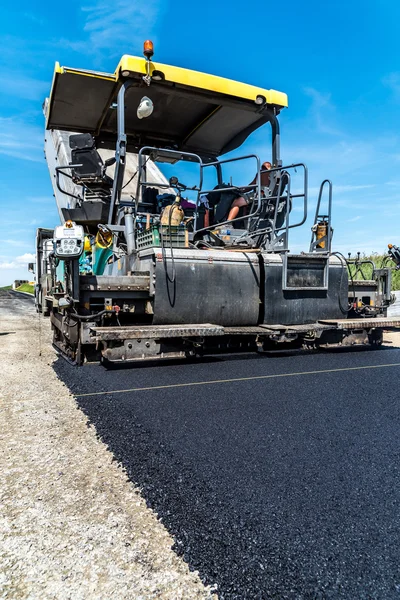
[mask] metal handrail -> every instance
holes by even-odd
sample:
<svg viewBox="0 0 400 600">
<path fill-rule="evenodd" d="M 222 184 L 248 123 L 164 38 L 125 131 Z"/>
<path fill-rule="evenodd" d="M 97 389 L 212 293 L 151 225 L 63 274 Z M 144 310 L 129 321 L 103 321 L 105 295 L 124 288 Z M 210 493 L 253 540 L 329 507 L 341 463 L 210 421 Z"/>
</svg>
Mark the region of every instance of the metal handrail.
<svg viewBox="0 0 400 600">
<path fill-rule="evenodd" d="M 304 186 L 303 193 L 299 194 L 291 194 L 289 200 L 293 198 L 303 197 L 303 216 L 301 220 L 297 223 L 288 226 L 288 229 L 298 227 L 304 224 L 307 218 L 308 210 L 308 171 L 307 166 L 303 163 L 299 163 L 281 167 L 279 170 L 288 172 L 288 169 L 295 169 L 301 166 L 304 170 Z M 275 231 L 279 231 L 287 227 L 283 226 Z M 279 197 L 277 196 L 271 198 L 274 199 Z M 291 174 L 287 173 L 289 177 L 290 180 L 290 175 Z M 288 211 L 287 214 L 289 216 L 290 211 Z"/>
<path fill-rule="evenodd" d="M 260 169 L 261 162 L 258 156 L 254 154 L 220 160 L 208 163 L 204 163 L 199 155 L 170 149 L 145 146 L 138 152 L 138 167 L 139 175 L 137 185 L 137 191 L 136 204 L 138 204 L 141 188 L 153 186 L 163 189 L 171 188 L 171 183 L 161 183 L 142 180 L 142 156 L 149 155 L 153 151 L 160 151 L 184 157 L 194 158 L 200 166 L 200 176 L 199 187 L 189 188 L 198 192 L 195 207 L 194 234 L 214 230 L 217 224 L 211 225 L 197 229 L 199 203 L 201 194 L 214 193 L 216 189 L 208 190 L 202 190 L 203 178 L 203 170 L 207 167 L 213 166 L 218 167 L 224 164 L 254 158 L 257 164 L 257 172 L 255 184 L 243 186 L 228 186 L 220 189 L 222 191 L 230 191 L 234 190 L 244 193 L 251 190 L 255 190 L 256 208 L 248 215 L 238 217 L 218 223 L 218 228 L 245 220 L 249 225 L 251 220 L 260 215 L 264 202 L 275 202 L 275 207 L 272 227 L 251 231 L 247 230 L 241 237 L 254 237 L 268 233 L 273 237 L 284 229 L 286 234 L 285 250 L 287 250 L 289 229 L 300 226 L 307 220 L 308 193 L 308 171 L 305 163 L 295 163 L 285 167 L 279 166 L 268 169 Z M 278 184 L 278 190 L 276 195 L 263 198 L 261 194 L 261 174 L 266 173 L 270 174 L 276 172 L 285 173 L 287 178 L 287 189 L 285 194 L 287 206 L 284 225 L 280 229 L 276 227 L 280 202 L 283 197 L 283 178 L 281 177 Z M 302 193 L 291 194 L 291 177 L 288 171 L 300 167 L 304 169 L 304 181 Z M 298 222 L 290 225 L 289 214 L 289 205 L 293 198 L 303 198 L 303 218 Z"/>
<path fill-rule="evenodd" d="M 288 251 L 288 238 L 290 229 L 303 225 L 307 218 L 308 198 L 308 169 L 304 163 L 297 163 L 291 165 L 270 169 L 268 173 L 276 171 L 285 172 L 288 178 L 286 200 L 288 207 L 292 199 L 297 198 L 303 198 L 303 216 L 301 220 L 293 224 L 290 224 L 290 210 L 286 210 L 285 222 L 282 227 L 276 229 L 276 224 L 279 206 L 282 197 L 282 177 L 278 185 L 278 191 L 276 195 L 267 197 L 269 201 L 275 202 L 275 206 L 274 217 L 272 227 L 268 227 L 261 229 L 256 229 L 248 234 L 249 237 L 256 237 L 260 235 L 270 234 L 271 238 L 271 242 L 268 246 L 273 249 L 277 246 L 276 242 L 282 239 L 282 235 L 277 237 L 278 232 L 285 230 L 285 247 L 280 246 L 279 251 Z M 304 178 L 303 193 L 291 194 L 290 190 L 291 184 L 291 176 L 288 169 L 295 169 L 302 166 L 304 173 Z M 276 236 L 274 242 L 274 236 Z"/>
<path fill-rule="evenodd" d="M 329 179 L 325 179 L 320 186 L 316 208 L 314 223 L 312 230 L 310 245 L 310 252 L 329 253 L 331 252 L 332 235 L 331 224 L 332 202 L 332 183 Z M 328 218 L 327 229 L 327 234 L 318 240 L 316 237 L 316 228 L 318 224 L 318 219 L 324 218 Z M 320 213 L 320 208 L 324 189 L 327 184 L 328 186 L 328 214 L 326 215 Z M 324 241 L 327 247 L 321 248 L 317 247 Z"/>
<path fill-rule="evenodd" d="M 59 177 L 60 171 L 66 177 L 72 180 L 74 179 L 70 174 L 63 172 L 68 169 L 70 170 L 76 167 L 82 167 L 84 164 L 72 164 L 70 165 L 65 165 L 59 166 L 55 168 L 56 174 L 56 185 L 58 190 L 62 193 L 68 196 L 78 200 L 81 202 L 84 199 L 80 196 L 75 195 L 61 188 Z M 82 182 L 80 185 L 86 190 L 85 186 Z"/>
<path fill-rule="evenodd" d="M 201 167 L 203 163 L 201 158 L 198 154 L 183 152 L 175 150 L 160 148 L 147 146 L 143 146 L 140 150 L 138 154 L 138 169 L 139 173 L 137 185 L 136 204 L 136 209 L 139 202 L 139 191 L 141 187 L 150 187 L 152 186 L 164 189 L 168 189 L 173 187 L 170 183 L 166 184 L 155 182 L 141 181 L 141 174 L 140 172 L 142 168 L 141 161 L 142 156 L 145 154 L 145 151 L 162 151 L 163 153 L 178 154 L 183 157 L 184 156 L 196 158 L 200 165 L 200 174 L 199 187 L 191 188 L 187 188 L 187 189 L 196 191 L 200 192 L 203 180 L 202 171 Z"/>
</svg>

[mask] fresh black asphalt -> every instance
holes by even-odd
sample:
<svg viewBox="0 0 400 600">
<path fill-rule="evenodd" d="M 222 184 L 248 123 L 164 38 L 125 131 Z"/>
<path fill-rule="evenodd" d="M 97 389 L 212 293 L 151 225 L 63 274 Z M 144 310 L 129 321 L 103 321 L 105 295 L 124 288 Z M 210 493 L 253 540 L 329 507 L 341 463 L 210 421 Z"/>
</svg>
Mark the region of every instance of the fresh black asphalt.
<svg viewBox="0 0 400 600">
<path fill-rule="evenodd" d="M 96 395 L 96 392 L 226 379 L 400 363 L 400 349 L 271 357 L 245 356 L 107 370 L 97 364 L 76 369 L 61 359 L 54 365 L 59 377 L 65 381 L 102 439 L 126 469 L 131 480 L 141 487 L 143 495 L 175 538 L 175 549 L 207 584 L 216 584 L 220 599 L 383 599 L 400 598 L 400 366 L 312 374 Z"/>
</svg>

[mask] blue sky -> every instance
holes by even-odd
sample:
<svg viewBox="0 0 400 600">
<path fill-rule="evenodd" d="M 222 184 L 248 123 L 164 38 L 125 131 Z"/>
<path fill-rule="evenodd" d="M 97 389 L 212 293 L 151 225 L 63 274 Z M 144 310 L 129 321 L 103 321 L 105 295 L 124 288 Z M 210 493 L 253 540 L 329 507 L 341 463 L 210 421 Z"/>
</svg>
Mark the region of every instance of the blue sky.
<svg viewBox="0 0 400 600">
<path fill-rule="evenodd" d="M 395 0 L 303 1 L 288 0 L 280 5 L 265 2 L 255 3 L 222 0 L 191 3 L 183 0 L 127 0 L 57 3 L 20 0 L 2 8 L 0 68 L 0 286 L 18 278 L 29 278 L 26 266 L 33 252 L 36 226 L 54 226 L 58 219 L 43 150 L 44 129 L 41 105 L 49 90 L 55 60 L 64 65 L 113 72 L 122 53 L 141 55 L 143 39 L 150 38 L 155 41 L 155 60 L 216 74 L 288 93 L 290 107 L 281 114 L 283 163 L 306 162 L 310 172 L 310 210 L 314 205 L 319 182 L 328 176 L 334 182 L 334 247 L 342 251 L 383 252 L 388 242 L 400 243 L 400 127 L 400 66 L 398 44 L 398 25 L 400 18 L 400 3 Z M 243 154 L 254 150 L 262 157 L 269 158 L 268 131 L 262 129 L 251 136 L 243 148 Z M 308 225 L 292 237 L 294 250 L 306 249 L 310 234 Z"/>
</svg>

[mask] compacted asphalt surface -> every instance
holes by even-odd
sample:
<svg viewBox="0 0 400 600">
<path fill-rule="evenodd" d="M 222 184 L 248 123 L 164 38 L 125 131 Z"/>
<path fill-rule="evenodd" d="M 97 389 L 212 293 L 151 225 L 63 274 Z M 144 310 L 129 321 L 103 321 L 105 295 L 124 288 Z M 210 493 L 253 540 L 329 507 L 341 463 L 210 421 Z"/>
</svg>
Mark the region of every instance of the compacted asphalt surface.
<svg viewBox="0 0 400 600">
<path fill-rule="evenodd" d="M 208 584 L 215 584 L 220 599 L 325 599 L 329 598 L 368 599 L 400 598 L 400 349 L 384 349 L 377 351 L 362 350 L 272 357 L 252 355 L 204 359 L 194 362 L 154 364 L 111 369 L 91 364 L 77 370 L 60 358 L 54 366 L 59 376 L 69 387 L 100 436 L 127 470 L 129 477 L 141 487 L 143 495 L 175 538 L 175 549 Z"/>
</svg>

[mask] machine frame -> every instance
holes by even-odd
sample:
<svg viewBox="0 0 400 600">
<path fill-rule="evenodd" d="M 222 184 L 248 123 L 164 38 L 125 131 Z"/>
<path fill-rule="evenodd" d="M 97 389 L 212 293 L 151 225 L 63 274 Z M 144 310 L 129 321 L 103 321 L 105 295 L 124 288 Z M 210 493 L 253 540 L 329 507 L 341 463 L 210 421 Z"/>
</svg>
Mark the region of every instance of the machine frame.
<svg viewBox="0 0 400 600">
<path fill-rule="evenodd" d="M 83 273 L 79 259 L 58 261 L 52 253 L 43 254 L 43 245 L 49 241 L 49 230 L 39 230 L 37 241 L 37 309 L 50 314 L 55 345 L 65 358 L 78 365 L 97 356 L 110 363 L 193 356 L 209 353 L 247 351 L 272 351 L 286 347 L 314 347 L 363 343 L 381 345 L 383 329 L 399 327 L 399 320 L 386 318 L 387 295 L 376 293 L 375 312 L 358 312 L 349 306 L 348 263 L 339 253 L 332 252 L 332 183 L 325 179 L 320 187 L 308 253 L 292 255 L 289 248 L 289 231 L 306 223 L 308 208 L 308 170 L 303 163 L 284 166 L 280 154 L 279 112 L 288 105 L 286 94 L 154 62 L 148 51 L 145 59 L 124 56 L 113 75 L 56 66 L 51 94 L 45 105 L 47 140 L 56 132 L 75 132 L 75 154 L 95 161 L 99 151 L 114 147 L 116 152 L 91 173 L 84 172 L 86 162 L 57 163 L 57 147 L 50 147 L 46 153 L 58 203 L 64 203 L 60 214 L 83 225 L 94 249 L 101 233 L 109 254 L 101 274 Z M 204 169 L 215 168 L 222 187 L 222 165 L 251 158 L 257 163 L 255 183 L 239 187 L 224 184 L 221 193 L 251 193 L 249 213 L 209 224 L 201 221 L 200 195 L 209 197 L 215 190 L 202 189 Z M 173 227 L 171 219 L 180 206 L 185 186 L 174 177 L 168 181 L 160 175 L 156 182 L 147 179 L 148 161 L 158 157 L 172 163 L 184 160 L 199 162 L 200 180 L 192 217 Z M 268 122 L 271 127 L 271 169 L 261 169 L 261 160 L 256 154 L 230 158 L 218 158 L 241 145 L 250 133 Z M 175 196 L 171 204 L 158 211 L 146 199 L 147 191 L 172 191 Z M 137 159 L 137 167 L 129 182 L 136 177 L 136 194 L 124 197 L 126 167 L 133 152 Z M 134 116 L 135 102 L 146 99 L 154 105 L 154 118 Z M 304 211 L 298 223 L 289 222 L 292 203 L 301 199 Z M 294 170 L 302 170 L 302 190 L 292 193 L 291 180 Z M 388 285 L 390 269 L 382 269 L 370 286 Z M 323 213 L 321 207 L 326 189 L 328 193 L 327 210 Z M 112 179 L 105 173 L 107 168 L 114 167 Z M 169 122 L 176 123 L 176 129 L 168 132 Z M 268 186 L 262 186 L 263 176 L 268 176 Z M 227 225 L 230 229 L 229 236 L 222 233 Z"/>
</svg>

